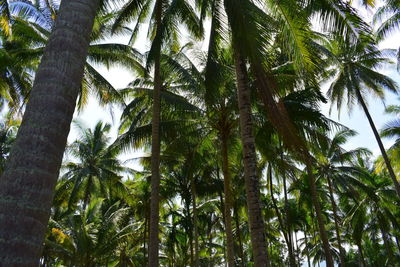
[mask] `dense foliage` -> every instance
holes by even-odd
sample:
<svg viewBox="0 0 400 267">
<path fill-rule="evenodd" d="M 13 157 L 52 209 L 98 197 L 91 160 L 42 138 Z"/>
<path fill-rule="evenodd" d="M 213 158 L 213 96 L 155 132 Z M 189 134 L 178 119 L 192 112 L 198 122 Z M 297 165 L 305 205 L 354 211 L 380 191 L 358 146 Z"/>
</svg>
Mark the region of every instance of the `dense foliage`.
<svg viewBox="0 0 400 267">
<path fill-rule="evenodd" d="M 79 122 L 74 123 L 79 132 L 78 139 L 67 145 L 55 192 L 40 262 L 41 266 L 259 266 L 334 266 L 400 266 L 400 121 L 395 117 L 379 132 L 369 111 L 367 100 L 369 95 L 385 100 L 386 92 L 397 93 L 399 89 L 397 82 L 381 71 L 383 67 L 395 67 L 400 51 L 379 48 L 380 41 L 389 37 L 400 26 L 400 0 L 357 2 L 322 0 L 195 0 L 129 0 L 103 1 L 95 19 L 77 105 L 80 112 L 90 100 L 122 114 L 116 126 L 119 135 L 112 140 L 112 125 L 99 121 L 92 129 Z M 58 15 L 61 2 L 54 0 L 0 1 L 0 106 L 3 115 L 0 124 L 0 176 L 4 170 L 32 89 L 36 72 Z M 379 147 L 381 155 L 376 158 L 367 148 L 345 149 L 346 144 L 358 134 L 323 114 L 320 106 L 329 101 L 333 110 L 359 105 L 366 116 Z M 99 67 L 126 68 L 134 78 L 125 88 L 117 89 L 99 72 Z M 145 27 L 150 48 L 145 52 L 135 49 L 137 42 L 145 42 L 144 37 L 137 38 Z M 363 21 L 359 10 L 376 11 L 372 22 Z M 396 139 L 394 144 L 385 151 L 381 137 Z M 398 117 L 400 106 L 387 106 L 387 112 Z M 132 151 L 142 151 L 142 158 L 130 158 Z M 122 37 L 130 37 L 126 44 L 116 42 Z M 200 48 L 202 42 L 208 43 L 206 48 Z"/>
</svg>

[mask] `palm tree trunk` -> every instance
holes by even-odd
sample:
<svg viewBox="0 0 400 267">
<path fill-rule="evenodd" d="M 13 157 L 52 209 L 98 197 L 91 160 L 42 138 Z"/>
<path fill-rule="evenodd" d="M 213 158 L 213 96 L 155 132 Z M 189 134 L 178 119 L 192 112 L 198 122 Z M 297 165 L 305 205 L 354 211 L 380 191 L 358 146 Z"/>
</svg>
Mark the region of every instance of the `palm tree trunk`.
<svg viewBox="0 0 400 267">
<path fill-rule="evenodd" d="M 226 133 L 222 133 L 222 158 L 224 181 L 224 194 L 225 198 L 224 213 L 225 222 L 226 240 L 228 267 L 234 267 L 234 247 L 232 225 L 232 218 L 231 214 L 232 206 L 232 197 L 231 182 L 231 178 L 229 169 L 228 152 L 228 138 Z"/>
<path fill-rule="evenodd" d="M 81 84 L 88 47 L 94 19 L 100 0 L 69 0 L 62 1 L 54 29 L 51 35 L 36 75 L 34 84 L 18 135 L 10 155 L 8 163 L 0 181 L 0 261 L 3 266 L 38 266 L 43 244 L 43 239 L 47 226 L 56 182 L 66 144 L 72 118 Z"/>
<path fill-rule="evenodd" d="M 293 150 L 304 158 L 304 163 L 305 163 L 311 189 L 311 193 L 312 201 L 314 206 L 319 227 L 319 230 L 326 258 L 327 267 L 333 267 L 334 265 L 327 234 L 322 214 L 320 202 L 318 195 L 313 172 L 311 157 L 306 145 L 301 138 L 282 104 L 277 105 L 274 99 L 272 92 L 268 87 L 277 87 L 276 83 L 273 78 L 266 74 L 261 65 L 258 66 L 255 64 L 252 66 L 257 77 L 258 87 L 262 100 L 269 114 L 268 118 L 272 123 L 280 135 L 286 140 Z"/>
<path fill-rule="evenodd" d="M 241 235 L 240 225 L 239 220 L 239 216 L 237 206 L 234 210 L 236 229 L 236 234 L 238 239 L 239 247 L 239 252 L 241 260 L 241 266 L 244 267 L 245 265 L 244 250 L 243 243 Z"/>
<path fill-rule="evenodd" d="M 327 267 L 334 267 L 334 263 L 330 248 L 327 232 L 326 230 L 319 198 L 318 195 L 315 179 L 311 165 L 310 154 L 309 156 L 308 151 L 305 159 L 306 167 L 310 186 L 311 192 L 311 197 L 312 201 L 315 211 L 319 230 L 320 238 L 322 242 L 326 259 L 326 263 Z"/>
<path fill-rule="evenodd" d="M 310 258 L 308 246 L 308 240 L 307 235 L 306 228 L 304 225 L 304 237 L 305 247 L 307 259 L 308 267 L 311 267 L 311 263 Z"/>
<path fill-rule="evenodd" d="M 357 241 L 357 246 L 359 251 L 361 264 L 362 266 L 360 267 L 367 267 L 367 265 L 365 261 L 364 255 L 361 243 L 361 241 Z"/>
<path fill-rule="evenodd" d="M 345 267 L 345 252 L 342 246 L 341 238 L 340 233 L 339 226 L 339 222 L 337 210 L 337 206 L 335 201 L 333 193 L 332 182 L 328 174 L 327 178 L 329 191 L 329 195 L 332 207 L 332 209 L 334 217 L 335 229 L 338 243 L 339 251 L 340 262 L 341 266 Z"/>
<path fill-rule="evenodd" d="M 400 197 L 400 185 L 397 179 L 391 164 L 389 158 L 383 145 L 382 141 L 378 132 L 371 116 L 362 96 L 360 91 L 356 88 L 356 94 L 357 98 L 360 103 L 367 118 L 376 140 L 380 149 L 382 156 L 384 160 L 390 176 L 394 184 L 395 189 L 399 197 Z"/>
<path fill-rule="evenodd" d="M 277 205 L 276 200 L 273 193 L 272 172 L 272 168 L 270 166 L 268 169 L 268 173 L 270 192 L 271 196 L 272 204 L 274 208 L 278 219 L 279 225 L 281 229 L 286 243 L 288 248 L 289 259 L 289 263 L 291 267 L 295 267 L 297 266 L 293 251 L 293 248 L 290 241 L 289 237 L 287 237 L 291 234 L 287 231 L 280 212 Z"/>
<path fill-rule="evenodd" d="M 161 93 L 161 76 L 160 72 L 161 58 L 161 40 L 159 40 L 161 34 L 162 12 L 162 0 L 156 0 L 156 12 L 155 20 L 156 26 L 156 36 L 154 41 L 156 46 L 154 57 L 154 89 L 153 102 L 152 125 L 152 137 L 151 160 L 151 195 L 150 214 L 149 237 L 149 242 L 148 251 L 149 257 L 148 262 L 148 266 L 151 267 L 159 266 L 159 220 L 160 198 L 159 194 L 160 180 L 160 148 L 161 144 L 160 139 Z"/>
<path fill-rule="evenodd" d="M 193 175 L 191 175 L 191 194 L 192 198 L 193 218 L 193 230 L 194 250 L 194 266 L 197 267 L 199 266 L 199 251 L 198 232 L 198 228 L 197 224 L 198 218 L 197 211 L 196 192 L 195 183 Z"/>
<path fill-rule="evenodd" d="M 208 251 L 209 263 L 209 267 L 215 266 L 213 264 L 213 259 L 214 259 L 213 255 L 212 246 L 212 218 L 210 215 L 210 219 L 208 227 Z"/>
<path fill-rule="evenodd" d="M 388 261 L 389 266 L 392 266 L 393 261 L 394 257 L 391 245 L 390 246 L 389 239 L 390 239 L 387 233 L 383 227 L 382 228 L 382 224 L 380 224 L 380 228 L 382 235 L 382 240 L 383 238 L 385 248 L 388 255 Z"/>
<path fill-rule="evenodd" d="M 145 265 L 146 259 L 147 259 L 146 250 L 147 232 L 148 232 L 147 226 L 148 228 L 148 213 L 146 210 L 145 215 L 144 227 L 143 238 L 143 256 L 144 260 L 143 264 Z"/>
<path fill-rule="evenodd" d="M 255 142 L 253 134 L 253 124 L 251 116 L 251 93 L 248 84 L 247 70 L 244 59 L 240 53 L 239 49 L 235 49 L 235 64 L 237 79 L 240 125 L 241 138 L 243 147 L 243 157 L 245 177 L 245 181 L 247 204 L 249 219 L 250 233 L 255 267 L 269 267 L 268 254 L 266 247 L 265 228 L 261 209 L 260 192 L 259 180 L 256 174 L 257 163 L 255 147 Z"/>
</svg>

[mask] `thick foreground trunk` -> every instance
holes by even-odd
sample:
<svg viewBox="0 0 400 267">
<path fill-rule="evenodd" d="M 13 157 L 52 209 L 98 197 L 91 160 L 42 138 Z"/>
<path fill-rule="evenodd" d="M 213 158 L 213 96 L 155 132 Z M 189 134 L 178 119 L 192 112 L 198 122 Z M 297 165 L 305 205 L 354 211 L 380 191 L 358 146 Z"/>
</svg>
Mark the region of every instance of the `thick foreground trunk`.
<svg viewBox="0 0 400 267">
<path fill-rule="evenodd" d="M 2 266 L 38 266 L 43 244 L 43 240 L 49 217 L 54 190 L 66 144 L 72 118 L 81 84 L 91 31 L 99 0 L 69 0 L 62 1 L 54 30 L 51 35 L 37 73 L 30 97 L 16 141 L 13 148 L 6 168 L 0 180 L 0 262 Z"/>
<path fill-rule="evenodd" d="M 256 163 L 257 163 L 255 147 L 255 140 L 253 134 L 253 125 L 251 115 L 251 94 L 248 82 L 247 71 L 244 59 L 241 55 L 239 49 L 235 49 L 235 64 L 237 79 L 240 125 L 240 130 L 243 149 L 243 157 L 245 178 L 246 196 L 251 240 L 254 262 L 254 267 L 261 267 L 270 266 L 268 259 L 266 244 L 264 220 L 262 214 L 261 205 L 259 180 L 256 174 Z"/>
<path fill-rule="evenodd" d="M 359 90 L 356 90 L 356 92 L 357 98 L 360 103 L 367 118 L 374 135 L 377 142 L 383 158 L 385 162 L 387 169 L 392 180 L 396 191 L 399 197 L 400 197 L 400 185 L 398 180 L 397 179 L 391 164 L 389 158 L 383 145 L 382 141 L 374 123 L 372 118 L 361 94 Z"/>
</svg>

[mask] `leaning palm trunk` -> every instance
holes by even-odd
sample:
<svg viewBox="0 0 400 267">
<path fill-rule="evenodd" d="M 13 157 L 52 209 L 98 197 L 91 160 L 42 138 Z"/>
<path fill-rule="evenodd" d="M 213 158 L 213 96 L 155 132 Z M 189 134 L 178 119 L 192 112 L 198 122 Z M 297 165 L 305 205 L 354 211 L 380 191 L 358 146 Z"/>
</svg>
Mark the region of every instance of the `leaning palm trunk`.
<svg viewBox="0 0 400 267">
<path fill-rule="evenodd" d="M 0 261 L 2 266 L 37 266 L 42 250 L 44 236 L 49 218 L 54 190 L 66 144 L 72 118 L 81 84 L 87 52 L 95 15 L 99 4 L 99 0 L 69 0 L 62 1 L 54 30 L 50 38 L 37 73 L 30 97 L 16 141 L 10 155 L 9 161 L 0 181 Z"/>
<path fill-rule="evenodd" d="M 322 214 L 321 206 L 316 186 L 315 177 L 312 166 L 312 159 L 305 143 L 300 136 L 297 130 L 293 124 L 282 102 L 276 103 L 273 94 L 273 90 L 278 88 L 276 82 L 272 76 L 264 70 L 263 66 L 259 64 L 253 64 L 252 67 L 257 78 L 256 83 L 263 102 L 268 112 L 268 118 L 286 143 L 289 148 L 296 153 L 303 159 L 305 163 L 311 189 L 312 202 L 315 209 L 317 219 L 319 228 L 319 231 L 325 254 L 327 267 L 333 267 L 334 264 L 327 233 L 325 227 L 325 223 Z"/>
<path fill-rule="evenodd" d="M 225 198 L 224 213 L 225 222 L 226 242 L 227 251 L 228 267 L 234 267 L 234 245 L 233 241 L 232 220 L 231 212 L 232 208 L 232 199 L 231 178 L 229 169 L 228 150 L 228 139 L 227 134 L 223 133 L 221 138 L 222 146 L 222 157 L 224 180 L 224 194 Z"/>
<path fill-rule="evenodd" d="M 159 220 L 160 198 L 159 194 L 160 188 L 160 145 L 161 147 L 160 138 L 160 124 L 161 102 L 161 76 L 160 72 L 161 58 L 161 40 L 157 40 L 161 30 L 162 2 L 163 1 L 159 0 L 156 3 L 156 18 L 155 18 L 157 30 L 155 40 L 157 48 L 155 49 L 154 62 L 154 88 L 153 103 L 152 126 L 152 137 L 151 160 L 151 192 L 149 237 L 148 256 L 149 254 L 148 267 L 159 266 Z"/>
<path fill-rule="evenodd" d="M 329 197 L 331 202 L 333 214 L 334 216 L 335 229 L 338 243 L 339 251 L 340 262 L 341 266 L 345 266 L 345 251 L 342 246 L 341 235 L 340 237 L 339 221 L 338 217 L 337 206 L 334 197 L 333 191 L 332 182 L 329 176 L 327 176 L 328 185 L 329 191 Z"/>
<path fill-rule="evenodd" d="M 400 197 L 400 185 L 397 179 L 391 164 L 388 156 L 384 147 L 381 139 L 374 123 L 372 118 L 366 105 L 359 89 L 356 89 L 356 94 L 357 98 L 360 103 L 367 118 L 376 140 L 380 149 L 382 156 L 384 160 L 390 176 L 394 184 L 395 189 L 399 197 Z"/>
<path fill-rule="evenodd" d="M 251 94 L 248 82 L 247 71 L 244 59 L 238 48 L 234 50 L 237 84 L 239 108 L 241 138 L 243 147 L 243 156 L 245 179 L 246 194 L 249 222 L 250 234 L 253 253 L 254 263 L 256 267 L 261 267 L 270 266 L 266 245 L 265 230 L 261 207 L 259 181 L 256 172 L 256 159 L 255 142 L 253 134 L 253 125 L 251 115 Z"/>
</svg>

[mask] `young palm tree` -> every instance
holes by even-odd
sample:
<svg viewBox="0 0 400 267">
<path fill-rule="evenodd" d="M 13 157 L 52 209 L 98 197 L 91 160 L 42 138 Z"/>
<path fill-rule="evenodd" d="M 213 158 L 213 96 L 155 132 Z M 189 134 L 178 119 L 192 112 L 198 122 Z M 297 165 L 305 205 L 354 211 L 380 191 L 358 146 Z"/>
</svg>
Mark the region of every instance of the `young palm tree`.
<svg viewBox="0 0 400 267">
<path fill-rule="evenodd" d="M 0 263 L 7 265 L 18 265 L 33 266 L 38 264 L 42 247 L 43 239 L 50 212 L 51 203 L 55 185 L 60 167 L 81 82 L 91 33 L 99 1 L 85 0 L 71 0 L 62 2 L 55 26 L 38 70 L 28 104 L 5 170 L 2 175 L 0 181 Z M 10 231 L 10 227 L 15 230 Z"/>
<path fill-rule="evenodd" d="M 93 198 L 86 208 L 78 208 L 75 213 L 59 218 L 55 218 L 50 221 L 42 259 L 42 266 L 47 266 L 53 264 L 62 264 L 70 266 L 75 266 L 90 267 L 94 264 L 103 266 L 112 263 L 128 266 L 137 263 L 132 255 L 132 247 L 130 244 L 135 243 L 135 225 L 129 218 L 131 215 L 131 209 L 118 201 L 114 203 L 107 200 Z"/>
<path fill-rule="evenodd" d="M 365 98 L 368 93 L 383 99 L 385 95 L 385 89 L 396 93 L 398 88 L 396 82 L 389 77 L 378 72 L 377 69 L 384 64 L 390 62 L 386 56 L 385 51 L 381 51 L 373 44 L 368 36 L 360 36 L 356 43 L 352 44 L 342 39 L 338 40 L 332 44 L 333 62 L 334 69 L 332 70 L 334 79 L 327 93 L 333 105 L 336 103 L 337 108 L 341 109 L 346 98 L 348 107 L 352 108 L 355 100 L 360 104 L 367 118 L 376 140 L 397 193 L 400 197 L 400 185 L 397 179 L 383 144 L 367 106 Z"/>
</svg>

